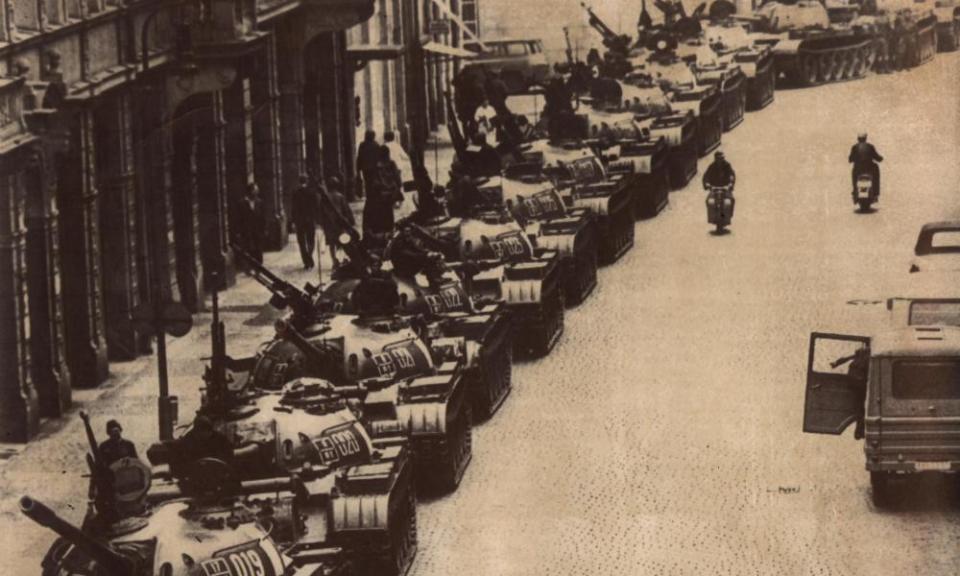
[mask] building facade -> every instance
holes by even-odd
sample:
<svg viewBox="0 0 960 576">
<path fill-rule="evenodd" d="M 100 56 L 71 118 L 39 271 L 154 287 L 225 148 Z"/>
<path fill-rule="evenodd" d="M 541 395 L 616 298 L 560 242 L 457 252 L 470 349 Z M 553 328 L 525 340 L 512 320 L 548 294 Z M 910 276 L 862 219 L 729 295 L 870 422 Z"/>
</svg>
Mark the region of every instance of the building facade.
<svg viewBox="0 0 960 576">
<path fill-rule="evenodd" d="M 353 173 L 355 117 L 353 63 L 347 52 L 347 30 L 372 16 L 376 0 L 0 0 L 0 323 L 0 442 L 26 441 L 37 431 L 40 417 L 58 417 L 70 404 L 72 387 L 95 387 L 107 377 L 109 361 L 130 359 L 150 350 L 150 342 L 132 319 L 147 302 L 177 301 L 196 312 L 213 278 L 229 285 L 234 274 L 230 219 L 232 207 L 252 182 L 259 186 L 267 219 L 266 248 L 279 249 L 287 240 L 286 203 L 301 174 Z"/>
<path fill-rule="evenodd" d="M 423 152 L 430 134 L 446 121 L 445 92 L 449 91 L 454 76 L 462 65 L 472 54 L 461 47 L 465 42 L 479 39 L 479 17 L 477 0 L 377 0 L 373 17 L 350 30 L 347 35 L 348 54 L 355 61 L 358 72 L 354 79 L 356 114 L 355 137 L 359 140 L 366 130 L 374 130 L 381 139 L 386 132 L 393 131 L 413 157 Z"/>
</svg>

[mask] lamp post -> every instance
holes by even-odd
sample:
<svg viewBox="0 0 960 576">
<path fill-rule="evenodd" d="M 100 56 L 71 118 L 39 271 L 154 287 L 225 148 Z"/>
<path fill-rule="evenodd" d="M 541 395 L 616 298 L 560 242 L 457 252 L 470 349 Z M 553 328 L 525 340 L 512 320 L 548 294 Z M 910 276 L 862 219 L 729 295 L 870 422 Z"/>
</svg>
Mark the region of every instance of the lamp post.
<svg viewBox="0 0 960 576">
<path fill-rule="evenodd" d="M 161 224 L 155 220 L 151 235 L 149 210 L 145 210 L 143 215 L 145 235 L 154 237 L 148 242 L 150 258 L 154 263 L 150 292 L 151 301 L 133 311 L 134 320 L 148 332 L 152 329 L 157 343 L 157 356 L 159 389 L 158 404 L 159 439 L 171 440 L 177 419 L 178 398 L 169 394 L 169 382 L 167 362 L 166 333 L 178 337 L 187 334 L 192 326 L 192 316 L 184 306 L 172 301 L 166 302 L 162 294 L 162 285 L 159 268 L 163 256 L 161 249 L 164 234 Z M 187 4 L 182 0 L 159 8 L 147 15 L 142 24 L 140 36 L 141 54 L 141 75 L 149 71 L 149 57 L 148 34 L 150 25 L 161 11 Z M 152 91 L 147 84 L 141 87 L 141 120 L 144 124 L 144 143 L 150 142 L 155 138 L 161 137 L 162 121 L 155 126 L 149 126 L 143 119 L 150 117 L 149 95 Z M 180 59 L 185 22 L 178 22 L 177 57 Z M 148 152 L 148 159 L 152 159 Z"/>
</svg>

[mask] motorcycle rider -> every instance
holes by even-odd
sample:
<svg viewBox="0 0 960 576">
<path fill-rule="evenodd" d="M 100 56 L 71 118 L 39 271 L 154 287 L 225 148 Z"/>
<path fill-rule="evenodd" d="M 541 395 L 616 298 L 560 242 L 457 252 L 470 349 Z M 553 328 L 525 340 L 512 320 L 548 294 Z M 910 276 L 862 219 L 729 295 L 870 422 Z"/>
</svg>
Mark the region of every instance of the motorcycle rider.
<svg viewBox="0 0 960 576">
<path fill-rule="evenodd" d="M 880 172 L 877 162 L 882 162 L 883 158 L 877 151 L 873 145 L 867 142 L 867 133 L 861 132 L 858 136 L 858 142 L 852 147 L 848 158 L 849 162 L 853 164 L 852 177 L 852 183 L 854 194 L 856 193 L 856 187 L 857 175 L 865 173 L 869 174 L 873 179 L 875 195 L 878 197 L 880 193 Z"/>
<path fill-rule="evenodd" d="M 726 161 L 724 153 L 718 150 L 715 154 L 713 163 L 708 168 L 703 175 L 702 182 L 704 189 L 708 190 L 712 187 L 723 187 L 730 186 L 732 196 L 732 189 L 735 184 L 736 178 L 735 172 L 729 162 Z"/>
</svg>

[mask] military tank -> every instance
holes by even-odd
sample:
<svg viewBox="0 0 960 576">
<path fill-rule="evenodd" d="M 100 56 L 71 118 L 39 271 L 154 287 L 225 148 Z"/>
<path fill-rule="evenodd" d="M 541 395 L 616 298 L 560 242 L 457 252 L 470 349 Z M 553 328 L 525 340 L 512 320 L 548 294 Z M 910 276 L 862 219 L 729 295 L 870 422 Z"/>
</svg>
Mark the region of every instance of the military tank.
<svg viewBox="0 0 960 576">
<path fill-rule="evenodd" d="M 552 183 L 567 209 L 575 211 L 586 210 L 595 217 L 598 234 L 598 248 L 597 255 L 599 264 L 611 264 L 628 252 L 634 244 L 634 197 L 623 174 L 611 173 L 591 148 L 584 143 L 569 142 L 552 143 L 544 138 L 527 143 L 523 155 L 526 163 L 531 169 L 525 174 L 517 174 L 518 178 L 530 178 L 536 181 L 544 177 Z"/>
<path fill-rule="evenodd" d="M 479 191 L 489 202 L 476 213 L 485 223 L 499 217 L 506 225 L 511 220 L 520 226 L 528 240 L 539 249 L 552 251 L 558 255 L 565 305 L 572 306 L 583 302 L 597 285 L 598 247 L 598 227 L 595 214 L 586 208 L 567 207 L 553 182 L 540 172 L 540 163 L 534 162 L 526 165 L 515 164 L 511 169 L 506 169 L 502 175 L 484 179 L 477 183 Z"/>
<path fill-rule="evenodd" d="M 555 251 L 535 246 L 515 218 L 502 208 L 476 211 L 469 217 L 439 215 L 424 219 L 421 224 L 422 229 L 442 251 L 446 261 L 452 265 L 463 263 L 479 267 L 480 271 L 472 276 L 468 285 L 468 291 L 474 299 L 503 303 L 512 316 L 515 330 L 514 355 L 539 357 L 548 354 L 562 334 L 564 326 L 564 283 L 559 255 Z"/>
<path fill-rule="evenodd" d="M 644 88 L 651 83 L 659 87 L 669 98 L 673 112 L 690 113 L 694 116 L 697 139 L 697 153 L 701 158 L 719 146 L 724 128 L 724 117 L 736 117 L 735 105 L 740 99 L 727 98 L 726 106 L 731 109 L 725 114 L 722 85 L 700 83 L 694 70 L 677 53 L 678 42 L 675 32 L 657 29 L 648 31 L 631 48 L 629 42 L 624 42 L 616 35 L 586 5 L 582 4 L 590 17 L 590 23 L 603 37 L 609 59 L 624 63 L 624 73 L 608 77 Z M 729 93 L 736 93 L 739 89 L 731 82 Z M 692 19 L 683 18 L 683 23 L 696 22 Z"/>
<path fill-rule="evenodd" d="M 656 83 L 670 96 L 672 109 L 679 112 L 690 112 L 694 115 L 697 137 L 697 152 L 700 157 L 706 156 L 720 145 L 724 126 L 721 90 L 715 85 L 698 83 L 696 76 L 690 68 L 668 44 L 661 44 L 656 51 L 642 52 L 633 58 L 634 73 L 625 79 L 627 84 L 638 82 L 633 78 L 651 79 Z"/>
<path fill-rule="evenodd" d="M 723 18 L 706 22 L 703 28 L 703 40 L 717 55 L 721 62 L 733 61 L 745 76 L 745 98 L 744 105 L 746 111 L 754 111 L 762 109 L 774 101 L 776 71 L 772 49 L 767 45 L 755 43 L 744 26 L 731 18 Z M 708 77 L 713 74 L 708 71 Z"/>
<path fill-rule="evenodd" d="M 302 476 L 264 474 L 257 480 L 244 480 L 221 459 L 201 458 L 191 463 L 191 476 L 179 482 L 157 479 L 149 467 L 136 458 L 123 458 L 107 466 L 100 457 L 88 420 L 84 418 L 92 448 L 87 459 L 91 469 L 91 502 L 81 527 L 72 526 L 35 499 L 25 496 L 20 501 L 21 512 L 59 535 L 42 562 L 42 574 L 51 576 L 100 574 L 168 576 L 202 574 L 287 574 L 352 576 L 356 574 L 400 575 L 408 568 L 416 548 L 415 511 L 411 492 L 402 491 L 404 474 L 410 476 L 408 463 L 390 471 L 382 466 L 372 468 L 356 460 L 352 468 L 305 470 Z M 361 501 L 367 506 L 374 499 L 378 504 L 379 518 L 355 514 Z M 373 471 L 392 482 L 392 490 L 382 490 L 369 482 Z"/>
<path fill-rule="evenodd" d="M 474 416 L 481 421 L 490 418 L 502 404 L 511 390 L 514 335 L 512 314 L 502 302 L 474 299 L 467 290 L 458 270 L 441 261 L 410 262 L 408 251 L 401 245 L 417 241 L 409 223 L 401 221 L 396 235 L 387 246 L 385 259 L 392 264 L 392 280 L 396 283 L 399 294 L 398 314 L 408 317 L 421 317 L 444 337 L 463 338 L 466 365 L 463 374 Z M 333 273 L 333 281 L 321 288 L 308 285 L 301 290 L 278 277 L 261 264 L 247 258 L 242 250 L 237 249 L 238 257 L 246 259 L 253 277 L 271 292 L 273 304 L 280 309 L 288 309 L 292 312 L 286 320 L 299 329 L 304 329 L 312 324 L 318 316 L 331 313 L 353 315 L 359 313 L 352 296 L 369 273 L 364 267 L 373 257 L 357 245 L 357 238 L 348 236 L 340 242 L 351 259 Z"/>
<path fill-rule="evenodd" d="M 778 81 L 785 85 L 808 86 L 863 77 L 871 71 L 877 58 L 876 33 L 874 27 L 859 24 L 855 21 L 848 23 L 832 21 L 825 5 L 817 0 L 800 0 L 791 4 L 772 1 L 765 3 L 750 16 L 738 16 L 742 20 L 747 21 L 754 43 L 771 45 Z"/>
<path fill-rule="evenodd" d="M 430 324 L 417 317 L 399 316 L 396 312 L 399 302 L 396 286 L 389 278 L 366 279 L 354 292 L 353 299 L 361 315 L 317 313 L 313 308 L 276 323 L 276 337 L 260 346 L 254 356 L 235 361 L 232 365 L 246 373 L 246 386 L 259 391 L 282 391 L 291 382 L 299 378 L 317 378 L 329 381 L 336 392 L 353 391 L 365 424 L 376 439 L 400 436 L 409 440 L 419 487 L 426 492 L 446 492 L 456 488 L 470 460 L 472 419 L 467 384 L 463 377 L 466 366 L 466 338 L 445 336 L 439 323 Z M 384 414 L 391 414 L 388 427 L 383 425 Z"/>
<path fill-rule="evenodd" d="M 624 97 L 618 105 L 608 105 L 592 100 L 583 104 L 577 112 L 586 119 L 585 130 L 580 139 L 557 142 L 538 140 L 530 144 L 530 153 L 535 154 L 543 164 L 546 174 L 556 181 L 560 190 L 569 189 L 572 202 L 587 203 L 591 201 L 589 194 L 593 188 L 607 187 L 617 191 L 629 205 L 630 218 L 628 235 L 632 245 L 633 231 L 632 219 L 653 218 L 668 204 L 671 185 L 669 162 L 671 152 L 666 139 L 661 134 L 653 134 L 653 125 L 657 123 L 657 130 L 663 130 L 659 117 L 647 115 L 623 104 L 630 97 Z M 696 156 L 694 152 L 694 170 Z"/>
</svg>

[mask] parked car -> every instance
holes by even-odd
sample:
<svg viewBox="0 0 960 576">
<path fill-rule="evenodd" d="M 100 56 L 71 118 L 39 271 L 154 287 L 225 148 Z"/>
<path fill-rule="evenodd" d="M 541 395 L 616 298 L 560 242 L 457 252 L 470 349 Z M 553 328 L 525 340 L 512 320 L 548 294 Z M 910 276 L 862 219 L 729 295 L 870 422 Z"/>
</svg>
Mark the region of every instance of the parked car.
<svg viewBox="0 0 960 576">
<path fill-rule="evenodd" d="M 918 237 L 914 252 L 915 256 L 911 264 L 910 273 L 934 271 L 939 272 L 960 272 L 960 220 L 928 223 L 923 226 Z"/>
<path fill-rule="evenodd" d="M 482 48 L 479 42 L 469 42 L 464 45 L 465 49 L 478 54 L 467 67 L 482 66 L 488 70 L 499 73 L 511 94 L 527 92 L 532 86 L 543 84 L 550 72 L 542 42 L 538 39 L 498 39 L 496 40 L 484 40 Z"/>
</svg>

